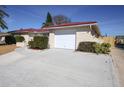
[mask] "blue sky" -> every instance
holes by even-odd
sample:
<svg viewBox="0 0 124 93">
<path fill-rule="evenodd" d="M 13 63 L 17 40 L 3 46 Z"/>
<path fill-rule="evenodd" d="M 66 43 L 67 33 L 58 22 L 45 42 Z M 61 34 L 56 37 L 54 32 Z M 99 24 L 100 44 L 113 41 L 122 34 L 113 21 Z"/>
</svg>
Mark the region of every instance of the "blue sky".
<svg viewBox="0 0 124 93">
<path fill-rule="evenodd" d="M 39 28 L 43 25 L 42 24 L 46 19 L 47 12 L 50 12 L 52 16 L 59 15 L 61 14 L 66 16 L 70 18 L 72 22 L 76 22 L 91 21 L 97 21 L 99 25 L 100 30 L 103 36 L 104 35 L 106 34 L 110 36 L 121 35 L 123 34 L 124 36 L 124 6 L 90 6 L 86 5 L 76 6 L 69 6 L 71 5 L 66 6 L 62 6 L 58 5 L 58 6 L 51 5 L 47 6 L 43 5 L 40 6 L 36 5 L 33 6 L 29 5 L 23 6 L 25 5 L 20 6 L 16 6 L 10 5 L 12 6 L 5 6 L 7 7 L 5 11 L 10 15 L 10 17 L 5 19 L 7 23 L 9 28 L 8 31 L 10 31 L 22 28 Z"/>
</svg>

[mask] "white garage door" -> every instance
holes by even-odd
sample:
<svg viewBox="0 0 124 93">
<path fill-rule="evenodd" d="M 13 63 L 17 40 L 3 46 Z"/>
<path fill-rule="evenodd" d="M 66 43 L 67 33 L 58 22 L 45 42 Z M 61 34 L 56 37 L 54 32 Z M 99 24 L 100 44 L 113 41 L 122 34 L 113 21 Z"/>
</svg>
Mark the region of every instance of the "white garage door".
<svg viewBox="0 0 124 93">
<path fill-rule="evenodd" d="M 60 48 L 71 49 L 75 49 L 75 32 L 73 31 L 56 31 L 55 34 L 55 48 Z"/>
</svg>

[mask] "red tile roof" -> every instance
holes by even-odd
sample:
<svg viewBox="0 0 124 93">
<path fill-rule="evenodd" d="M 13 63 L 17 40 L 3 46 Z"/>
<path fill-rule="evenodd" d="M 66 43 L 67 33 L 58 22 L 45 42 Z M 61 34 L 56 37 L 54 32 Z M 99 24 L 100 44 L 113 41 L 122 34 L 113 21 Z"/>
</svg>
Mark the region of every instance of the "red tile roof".
<svg viewBox="0 0 124 93">
<path fill-rule="evenodd" d="M 58 25 L 57 25 L 46 27 L 43 28 L 56 27 L 69 26 L 79 25 L 83 25 L 94 24 L 98 22 L 93 21 L 95 22 L 78 22 L 66 23 Z"/>
<path fill-rule="evenodd" d="M 35 32 L 47 32 L 49 30 L 45 29 L 38 29 L 31 28 L 27 29 L 21 29 L 13 31 L 10 32 L 22 33 Z"/>
<path fill-rule="evenodd" d="M 81 25 L 85 25 L 94 24 L 98 22 L 73 22 L 71 23 L 66 23 L 58 25 L 57 25 L 46 27 L 39 29 L 30 28 L 28 29 L 21 29 L 13 31 L 10 32 L 14 32 L 19 33 L 17 32 L 22 33 L 35 32 L 48 32 L 50 31 L 46 28 L 55 27 L 59 27 L 66 26 L 70 26 Z"/>
</svg>

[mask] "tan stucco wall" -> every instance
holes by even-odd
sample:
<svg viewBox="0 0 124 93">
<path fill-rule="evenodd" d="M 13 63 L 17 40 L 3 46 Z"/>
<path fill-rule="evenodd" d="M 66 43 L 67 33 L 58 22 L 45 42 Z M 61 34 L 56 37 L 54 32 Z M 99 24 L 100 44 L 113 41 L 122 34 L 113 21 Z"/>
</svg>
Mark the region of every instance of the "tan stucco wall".
<svg viewBox="0 0 124 93">
<path fill-rule="evenodd" d="M 5 37 L 0 37 L 0 44 L 4 44 L 5 42 Z"/>
<path fill-rule="evenodd" d="M 25 41 L 26 45 L 27 45 L 30 38 L 29 39 L 29 35 L 20 35 L 23 36 L 25 39 Z"/>
<path fill-rule="evenodd" d="M 54 48 L 55 44 L 55 33 L 54 32 L 50 32 L 49 35 L 49 48 Z"/>
<path fill-rule="evenodd" d="M 23 36 L 25 40 L 23 43 L 26 45 L 28 45 L 28 42 L 32 40 L 33 38 L 34 37 L 30 37 L 29 34 L 21 34 L 20 36 Z M 15 35 L 15 36 L 19 36 L 18 35 L 19 34 Z M 19 45 L 21 44 L 16 44 Z"/>
<path fill-rule="evenodd" d="M 91 34 L 91 31 L 84 31 L 80 32 L 76 32 L 76 50 L 78 47 L 79 43 L 85 41 L 96 42 L 101 43 L 101 41 L 97 38 Z"/>
</svg>

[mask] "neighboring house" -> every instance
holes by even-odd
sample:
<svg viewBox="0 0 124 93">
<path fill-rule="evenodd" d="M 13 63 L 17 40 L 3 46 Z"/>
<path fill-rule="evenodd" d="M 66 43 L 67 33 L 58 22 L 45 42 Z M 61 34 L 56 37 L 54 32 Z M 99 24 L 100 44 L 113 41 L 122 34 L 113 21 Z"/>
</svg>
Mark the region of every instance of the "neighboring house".
<svg viewBox="0 0 124 93">
<path fill-rule="evenodd" d="M 124 44 L 124 35 L 119 35 L 117 36 L 116 36 L 115 40 L 116 38 L 116 44 Z"/>
<path fill-rule="evenodd" d="M 39 29 L 22 29 L 10 32 L 13 33 L 15 35 L 20 35 L 24 36 L 24 37 L 27 43 L 29 41 L 34 37 L 32 36 L 41 36 L 45 35 L 49 37 L 49 47 L 52 48 L 58 48 L 73 49 L 77 49 L 79 43 L 83 41 L 96 42 L 101 43 L 101 42 L 98 38 L 100 35 L 100 31 L 99 31 L 97 22 L 76 22 L 72 23 L 68 23 L 59 25 L 57 25 L 46 27 Z"/>
<path fill-rule="evenodd" d="M 25 39 L 26 44 L 27 44 L 29 43 L 27 42 L 32 40 L 34 36 L 44 36 L 42 35 L 47 36 L 49 35 L 49 32 L 46 30 L 40 29 L 36 29 L 30 28 L 28 29 L 21 29 L 13 31 L 8 32 L 12 34 L 15 36 L 20 35 L 24 37 Z"/>
<path fill-rule="evenodd" d="M 9 33 L 1 32 L 0 33 L 0 44 L 5 44 L 5 36 L 11 35 Z"/>
<path fill-rule="evenodd" d="M 124 35 L 119 35 L 115 37 L 115 41 L 116 47 L 121 48 L 123 48 L 124 50 Z"/>
</svg>

